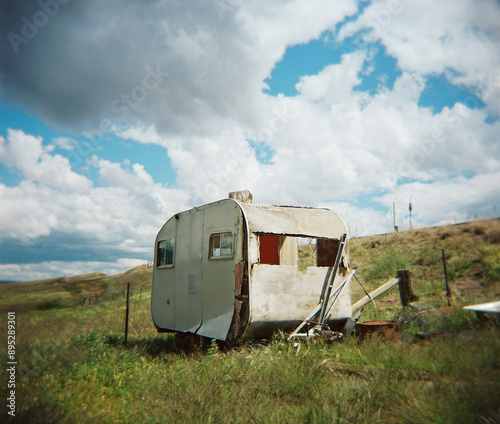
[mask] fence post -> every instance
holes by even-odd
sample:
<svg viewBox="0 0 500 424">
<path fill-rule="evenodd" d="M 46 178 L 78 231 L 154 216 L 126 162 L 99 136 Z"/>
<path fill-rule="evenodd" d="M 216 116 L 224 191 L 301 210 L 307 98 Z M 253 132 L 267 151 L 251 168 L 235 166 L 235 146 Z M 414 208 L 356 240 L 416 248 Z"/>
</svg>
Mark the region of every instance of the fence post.
<svg viewBox="0 0 500 424">
<path fill-rule="evenodd" d="M 418 296 L 414 293 L 413 286 L 413 275 L 412 271 L 408 270 L 398 270 L 397 275 L 399 279 L 399 286 L 400 296 L 401 302 L 403 307 L 406 307 L 409 303 L 413 301 L 418 300 Z"/>
<path fill-rule="evenodd" d="M 451 296 L 451 292 L 448 281 L 447 275 L 447 271 L 445 255 L 444 249 L 442 249 L 442 257 L 444 276 L 445 284 L 447 300 L 448 302 L 448 306 L 452 305 L 451 304 L 450 300 Z"/>
<path fill-rule="evenodd" d="M 129 311 L 129 301 L 130 287 L 130 283 L 127 283 L 126 305 L 125 327 L 125 339 L 124 343 L 126 347 L 127 346 L 128 332 Z"/>
</svg>

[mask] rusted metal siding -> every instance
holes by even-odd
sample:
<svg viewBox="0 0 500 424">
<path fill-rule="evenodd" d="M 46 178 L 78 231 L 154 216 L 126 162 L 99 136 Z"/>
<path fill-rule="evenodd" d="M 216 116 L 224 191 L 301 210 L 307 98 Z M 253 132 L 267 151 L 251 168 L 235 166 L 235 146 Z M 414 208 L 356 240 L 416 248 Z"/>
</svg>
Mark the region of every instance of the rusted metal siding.
<svg viewBox="0 0 500 424">
<path fill-rule="evenodd" d="M 247 334 L 262 336 L 268 335 L 278 328 L 285 329 L 292 329 L 316 307 L 329 267 L 309 267 L 304 271 L 297 271 L 297 237 L 307 237 L 338 240 L 348 231 L 342 219 L 336 212 L 326 209 L 322 209 L 246 204 L 241 205 L 249 224 L 248 257 L 250 271 L 250 319 Z M 280 265 L 268 265 L 260 263 L 259 252 L 259 238 L 260 234 L 273 234 L 281 236 Z M 333 309 L 329 320 L 332 324 L 337 320 L 341 321 L 352 316 L 350 290 L 349 284 L 342 291 Z M 344 253 L 341 270 L 335 281 L 334 290 L 341 283 L 349 267 L 348 246 Z"/>
</svg>

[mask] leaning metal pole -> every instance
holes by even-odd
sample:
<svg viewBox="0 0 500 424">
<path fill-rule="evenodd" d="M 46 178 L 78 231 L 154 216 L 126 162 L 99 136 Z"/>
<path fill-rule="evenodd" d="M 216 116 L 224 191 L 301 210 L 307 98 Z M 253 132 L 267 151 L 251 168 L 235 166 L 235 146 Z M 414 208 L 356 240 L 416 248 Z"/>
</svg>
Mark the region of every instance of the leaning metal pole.
<svg viewBox="0 0 500 424">
<path fill-rule="evenodd" d="M 322 306 L 319 319 L 319 325 L 323 325 L 327 308 L 330 297 L 331 291 L 333 287 L 335 278 L 337 274 L 344 247 L 345 246 L 347 234 L 343 234 L 340 240 L 339 248 L 337 254 L 334 266 L 330 277 L 330 281 L 328 286 L 324 297 L 322 300 Z"/>
</svg>

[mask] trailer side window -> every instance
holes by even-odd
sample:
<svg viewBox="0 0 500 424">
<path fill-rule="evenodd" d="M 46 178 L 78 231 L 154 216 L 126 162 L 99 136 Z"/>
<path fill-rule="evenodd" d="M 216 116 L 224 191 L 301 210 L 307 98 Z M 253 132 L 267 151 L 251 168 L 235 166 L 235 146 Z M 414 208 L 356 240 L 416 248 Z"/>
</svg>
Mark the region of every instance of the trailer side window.
<svg viewBox="0 0 500 424">
<path fill-rule="evenodd" d="M 338 253 L 340 242 L 336 239 L 308 238 L 301 238 L 299 240 L 299 270 L 305 270 L 308 266 L 317 267 L 333 267 Z M 340 266 L 346 267 L 342 259 Z"/>
<path fill-rule="evenodd" d="M 280 265 L 280 236 L 275 235 L 259 234 L 260 258 L 260 263 L 263 264 L 276 265 Z"/>
<path fill-rule="evenodd" d="M 317 267 L 329 267 L 334 265 L 338 250 L 339 250 L 339 241 L 332 239 L 317 239 Z"/>
<path fill-rule="evenodd" d="M 209 259 L 225 258 L 229 258 L 233 256 L 233 232 L 222 232 L 220 233 L 215 233 L 210 235 L 209 244 Z"/>
<path fill-rule="evenodd" d="M 157 250 L 157 267 L 166 266 L 174 266 L 174 239 L 168 239 L 166 240 L 158 241 Z"/>
</svg>

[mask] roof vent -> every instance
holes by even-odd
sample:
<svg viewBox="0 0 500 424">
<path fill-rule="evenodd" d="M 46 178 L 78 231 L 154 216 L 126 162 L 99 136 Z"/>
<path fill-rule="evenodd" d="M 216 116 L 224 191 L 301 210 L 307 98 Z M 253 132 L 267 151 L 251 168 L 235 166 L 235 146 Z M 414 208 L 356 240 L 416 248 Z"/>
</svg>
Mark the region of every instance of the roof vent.
<svg viewBox="0 0 500 424">
<path fill-rule="evenodd" d="M 245 190 L 230 192 L 228 195 L 229 198 L 232 199 L 242 202 L 247 203 L 252 203 L 253 196 L 250 192 L 249 190 L 245 189 Z"/>
</svg>

